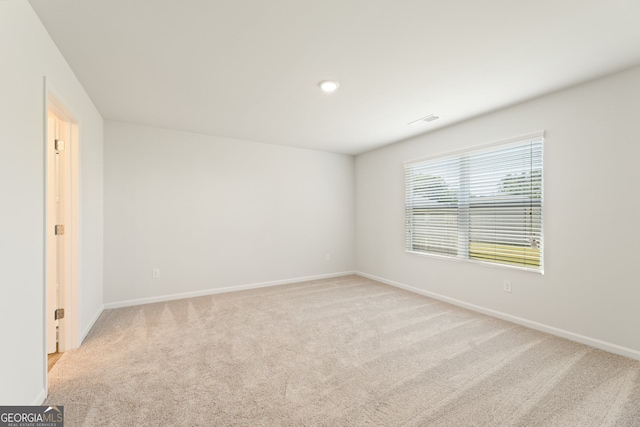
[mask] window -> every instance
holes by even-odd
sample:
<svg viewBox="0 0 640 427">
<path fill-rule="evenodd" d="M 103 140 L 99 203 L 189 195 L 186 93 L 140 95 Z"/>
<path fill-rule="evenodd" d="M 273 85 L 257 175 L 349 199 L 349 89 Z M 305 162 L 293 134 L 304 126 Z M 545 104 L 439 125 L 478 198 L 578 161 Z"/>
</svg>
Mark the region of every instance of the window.
<svg viewBox="0 0 640 427">
<path fill-rule="evenodd" d="M 543 267 L 542 214 L 543 200 L 543 170 L 542 165 L 543 133 L 541 132 L 475 150 L 415 161 L 405 162 L 406 194 L 406 250 L 413 253 L 430 254 L 469 260 L 513 266 L 541 272 Z"/>
</svg>

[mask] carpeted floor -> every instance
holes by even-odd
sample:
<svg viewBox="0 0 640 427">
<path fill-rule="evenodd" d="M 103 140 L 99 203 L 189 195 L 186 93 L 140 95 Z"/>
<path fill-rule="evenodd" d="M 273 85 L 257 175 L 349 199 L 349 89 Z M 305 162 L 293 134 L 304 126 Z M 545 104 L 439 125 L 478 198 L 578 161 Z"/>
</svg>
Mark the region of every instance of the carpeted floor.
<svg viewBox="0 0 640 427">
<path fill-rule="evenodd" d="M 81 348 L 64 354 L 49 374 L 50 393 L 44 405 L 65 405 L 65 426 L 226 426 L 231 425 L 424 426 L 640 426 L 640 362 L 468 311 L 357 276 L 344 277 L 104 311 Z"/>
</svg>

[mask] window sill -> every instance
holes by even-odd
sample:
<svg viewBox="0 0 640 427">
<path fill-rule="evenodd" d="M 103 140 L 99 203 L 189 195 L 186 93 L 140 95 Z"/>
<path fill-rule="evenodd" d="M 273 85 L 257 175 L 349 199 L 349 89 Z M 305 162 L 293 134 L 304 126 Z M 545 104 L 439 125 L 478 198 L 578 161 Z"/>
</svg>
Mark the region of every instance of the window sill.
<svg viewBox="0 0 640 427">
<path fill-rule="evenodd" d="M 438 259 L 456 262 L 463 262 L 489 267 L 494 267 L 512 270 L 517 270 L 544 275 L 544 268 L 536 269 L 531 268 L 505 264 L 501 264 L 462 258 L 455 257 L 421 252 L 405 250 L 406 253 L 425 257 Z"/>
</svg>

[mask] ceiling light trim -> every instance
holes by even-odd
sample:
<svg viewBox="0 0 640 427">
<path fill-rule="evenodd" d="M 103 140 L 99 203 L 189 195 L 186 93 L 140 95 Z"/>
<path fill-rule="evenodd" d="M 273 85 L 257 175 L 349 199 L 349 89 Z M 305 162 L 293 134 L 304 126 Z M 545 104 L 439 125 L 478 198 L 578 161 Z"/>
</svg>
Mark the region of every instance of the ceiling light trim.
<svg viewBox="0 0 640 427">
<path fill-rule="evenodd" d="M 334 80 L 330 80 L 326 79 L 328 80 L 323 80 L 318 83 L 318 86 L 323 92 L 328 93 L 332 93 L 336 91 L 339 87 L 340 85 L 338 81 Z"/>
</svg>

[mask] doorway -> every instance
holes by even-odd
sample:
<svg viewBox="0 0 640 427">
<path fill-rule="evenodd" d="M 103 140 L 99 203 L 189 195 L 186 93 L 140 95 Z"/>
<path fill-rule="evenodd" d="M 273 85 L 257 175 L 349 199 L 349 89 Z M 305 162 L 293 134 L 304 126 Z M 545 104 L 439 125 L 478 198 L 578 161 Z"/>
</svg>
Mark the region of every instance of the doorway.
<svg viewBox="0 0 640 427">
<path fill-rule="evenodd" d="M 77 333 L 76 321 L 78 264 L 76 250 L 78 246 L 77 218 L 78 208 L 78 125 L 74 118 L 50 90 L 46 90 L 46 168 L 46 222 L 45 229 L 46 261 L 45 345 L 47 356 L 47 373 L 63 352 L 76 347 Z"/>
</svg>

